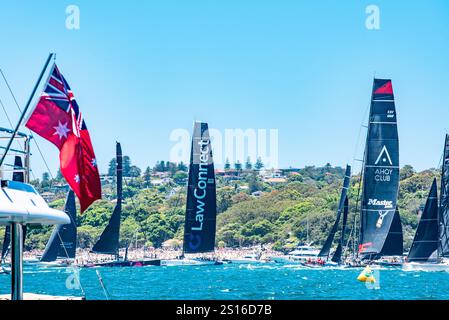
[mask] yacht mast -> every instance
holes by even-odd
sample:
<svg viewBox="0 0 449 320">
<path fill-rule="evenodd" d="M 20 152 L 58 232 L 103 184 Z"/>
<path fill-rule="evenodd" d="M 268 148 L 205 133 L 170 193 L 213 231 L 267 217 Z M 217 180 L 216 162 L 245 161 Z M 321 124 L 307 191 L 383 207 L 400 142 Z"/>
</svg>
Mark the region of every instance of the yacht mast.
<svg viewBox="0 0 449 320">
<path fill-rule="evenodd" d="M 23 228 L 24 224 L 20 222 L 14 222 L 10 224 L 11 236 L 11 300 L 23 300 Z M 15 128 L 11 133 L 11 136 L 5 148 L 0 161 L 0 167 L 2 166 L 14 140 L 17 138 L 19 129 L 26 114 L 38 89 L 44 75 L 54 55 L 53 53 L 50 53 L 30 96 L 26 105 L 22 112 Z M 25 183 L 29 183 L 29 143 L 25 141 L 25 150 L 28 150 L 28 155 L 25 161 Z M 6 183 L 2 181 L 2 187 L 6 187 Z M 29 142 L 29 139 L 24 140 Z"/>
</svg>

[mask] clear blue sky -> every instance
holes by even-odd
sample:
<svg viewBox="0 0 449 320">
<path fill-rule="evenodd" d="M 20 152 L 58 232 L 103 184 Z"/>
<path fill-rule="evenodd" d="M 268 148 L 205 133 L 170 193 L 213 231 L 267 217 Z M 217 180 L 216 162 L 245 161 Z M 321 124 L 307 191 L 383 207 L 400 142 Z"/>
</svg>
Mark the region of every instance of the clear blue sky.
<svg viewBox="0 0 449 320">
<path fill-rule="evenodd" d="M 0 5 L 0 66 L 7 75 L 21 105 L 25 103 L 49 52 L 57 52 L 57 62 L 74 91 L 91 133 L 101 172 L 105 171 L 114 153 L 114 141 L 121 140 L 124 151 L 139 166 L 153 165 L 158 159 L 168 159 L 172 143 L 169 139 L 170 132 L 177 128 L 191 129 L 194 119 L 207 120 L 212 128 L 279 129 L 279 163 L 281 167 L 331 164 L 344 166 L 346 162 L 352 163 L 354 156 L 361 157 L 365 131 L 358 140 L 360 127 L 366 120 L 366 110 L 369 103 L 373 75 L 392 78 L 396 96 L 399 124 L 401 165 L 410 164 L 419 169 L 437 166 L 441 155 L 444 135 L 449 126 L 449 2 L 444 0 L 423 2 L 419 1 L 215 1 L 84 1 L 9 1 Z M 380 7 L 380 30 L 368 30 L 365 26 L 365 7 L 372 3 Z M 66 6 L 76 4 L 80 9 L 80 30 L 69 30 L 65 28 Z M 58 154 L 55 146 L 38 138 L 54 173 L 58 165 Z M 7 94 L 4 84 L 0 82 L 0 96 L 7 105 L 10 115 L 17 119 L 18 113 Z M 38 177 L 45 169 L 35 149 L 32 163 Z M 0 126 L 8 125 L 1 109 Z"/>
</svg>

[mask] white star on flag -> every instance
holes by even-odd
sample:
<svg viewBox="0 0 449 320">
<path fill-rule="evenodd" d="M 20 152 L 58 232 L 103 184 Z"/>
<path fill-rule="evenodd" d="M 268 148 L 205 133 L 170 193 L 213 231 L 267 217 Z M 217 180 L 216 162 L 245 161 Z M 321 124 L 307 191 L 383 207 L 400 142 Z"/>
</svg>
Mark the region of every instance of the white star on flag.
<svg viewBox="0 0 449 320">
<path fill-rule="evenodd" d="M 78 174 L 76 174 L 74 178 L 75 182 L 78 183 L 80 182 L 80 178 Z"/>
<path fill-rule="evenodd" d="M 94 167 L 98 166 L 97 165 L 96 159 L 94 157 L 91 162 L 91 165 Z"/>
<path fill-rule="evenodd" d="M 60 140 L 63 138 L 61 137 L 67 138 L 67 133 L 71 130 L 67 128 L 67 123 L 61 124 L 60 120 L 59 122 L 58 120 L 58 126 L 52 128 L 54 128 L 55 129 L 55 133 L 52 135 L 58 135 Z"/>
</svg>

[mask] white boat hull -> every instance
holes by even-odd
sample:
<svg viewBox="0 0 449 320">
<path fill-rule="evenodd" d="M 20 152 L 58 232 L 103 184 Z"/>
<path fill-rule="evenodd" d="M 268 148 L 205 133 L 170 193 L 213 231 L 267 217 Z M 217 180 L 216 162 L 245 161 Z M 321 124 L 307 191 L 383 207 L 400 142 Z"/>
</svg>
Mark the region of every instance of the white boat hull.
<svg viewBox="0 0 449 320">
<path fill-rule="evenodd" d="M 36 264 L 40 262 L 40 260 L 39 259 L 31 258 L 29 259 L 24 259 L 23 262 L 25 264 Z"/>
<path fill-rule="evenodd" d="M 449 264 L 443 263 L 427 263 L 412 262 L 408 263 L 404 263 L 403 266 L 403 270 L 406 271 L 430 271 L 437 272 L 448 271 L 449 273 Z"/>
<path fill-rule="evenodd" d="M 269 260 L 261 259 L 263 260 L 257 259 L 231 259 L 224 261 L 231 264 L 261 264 L 270 263 L 274 263 L 274 261 L 273 260 Z"/>
<path fill-rule="evenodd" d="M 306 260 L 301 261 L 300 259 L 294 259 L 293 257 L 289 256 L 279 256 L 277 257 L 271 257 L 272 260 L 277 263 L 290 263 L 297 264 L 301 264 Z"/>
<path fill-rule="evenodd" d="M 53 262 L 39 262 L 39 263 L 35 265 L 38 265 L 39 267 L 52 268 L 57 268 L 59 267 L 64 268 L 70 266 L 72 263 L 64 261 L 64 262 L 55 261 Z"/>
<path fill-rule="evenodd" d="M 278 263 L 286 263 L 301 264 L 305 264 L 309 261 L 314 261 L 319 257 L 308 257 L 289 255 L 285 255 L 283 256 L 271 257 L 272 260 Z"/>
<path fill-rule="evenodd" d="M 328 262 L 323 263 L 325 264 L 311 263 L 302 263 L 303 266 L 309 268 L 319 268 L 334 267 L 338 267 L 339 265 L 340 264 L 330 261 Z"/>
<path fill-rule="evenodd" d="M 160 265 L 163 266 L 195 266 L 212 265 L 216 265 L 221 264 L 223 263 L 215 260 L 191 259 L 162 259 Z"/>
</svg>

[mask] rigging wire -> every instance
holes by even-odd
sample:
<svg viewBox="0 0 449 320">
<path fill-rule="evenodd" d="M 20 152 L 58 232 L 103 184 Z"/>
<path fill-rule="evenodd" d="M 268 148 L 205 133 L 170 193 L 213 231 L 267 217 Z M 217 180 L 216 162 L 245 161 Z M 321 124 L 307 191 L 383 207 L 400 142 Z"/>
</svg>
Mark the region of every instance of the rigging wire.
<svg viewBox="0 0 449 320">
<path fill-rule="evenodd" d="M 19 104 L 5 75 L 2 69 L 0 67 L 0 72 L 5 83 L 19 111 L 19 113 L 22 113 L 22 110 Z M 36 139 L 33 139 L 40 155 L 48 172 L 49 173 L 52 180 L 54 180 L 54 177 L 44 156 L 42 152 Z M 32 133 L 30 129 L 27 130 L 32 137 Z M 33 172 L 32 174 L 34 179 L 36 179 L 36 178 Z M 7 111 L 4 108 L 5 112 Z M 10 119 L 9 122 L 11 123 Z"/>
<path fill-rule="evenodd" d="M 105 295 L 107 300 L 110 300 L 110 295 L 105 285 L 104 284 L 104 283 L 99 270 L 96 270 L 96 273 L 99 280 L 101 286 Z"/>
<path fill-rule="evenodd" d="M 13 127 L 13 125 L 11 120 L 9 116 L 5 106 L 2 100 L 0 98 L 0 104 L 4 112 L 8 122 L 11 127 L 12 129 Z M 24 148 L 16 139 L 16 142 L 20 151 L 25 152 Z M 31 169 L 30 172 L 34 179 L 36 179 L 36 178 L 33 171 Z"/>
<path fill-rule="evenodd" d="M 367 128 L 364 124 L 368 114 L 371 105 L 371 101 L 367 106 L 363 114 L 363 116 L 359 129 L 357 137 L 356 144 L 354 150 L 352 165 L 354 169 L 355 167 L 354 165 L 356 161 L 359 162 L 359 159 L 356 158 L 359 150 L 357 149 L 360 147 L 362 132 L 363 129 L 367 129 Z M 364 167 L 360 168 L 363 169 L 363 168 Z"/>
<path fill-rule="evenodd" d="M 442 153 L 438 162 L 438 164 L 436 168 L 438 171 L 443 164 L 444 158 L 445 154 L 444 156 L 444 150 L 443 153 Z"/>
<path fill-rule="evenodd" d="M 359 182 L 357 192 L 356 203 L 354 223 L 351 229 L 349 237 L 346 245 L 343 249 L 344 254 L 348 250 L 350 242 L 352 239 L 354 252 L 356 250 L 355 246 L 356 238 L 356 230 L 357 216 L 359 203 L 361 199 L 360 198 L 363 170 L 363 164 L 365 160 L 366 146 L 363 153 L 362 165 L 361 165 Z M 364 111 L 362 120 L 360 124 L 353 155 L 352 166 L 355 170 L 355 162 L 360 162 L 360 159 L 357 159 L 358 148 L 360 147 L 362 132 L 363 129 L 367 129 L 368 127 L 364 125 L 366 119 L 371 106 L 371 101 L 367 105 Z"/>
<path fill-rule="evenodd" d="M 13 127 L 12 122 L 8 114 L 1 98 L 0 99 L 0 104 L 5 114 L 9 124 L 10 124 L 11 127 Z"/>
</svg>

